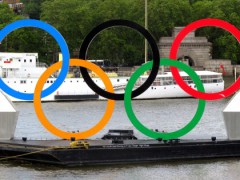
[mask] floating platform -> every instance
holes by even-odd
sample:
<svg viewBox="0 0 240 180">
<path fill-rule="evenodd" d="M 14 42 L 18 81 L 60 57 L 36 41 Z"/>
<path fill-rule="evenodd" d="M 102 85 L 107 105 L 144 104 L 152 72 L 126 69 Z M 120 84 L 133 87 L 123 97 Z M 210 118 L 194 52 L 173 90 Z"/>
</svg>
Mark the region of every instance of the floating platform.
<svg viewBox="0 0 240 180">
<path fill-rule="evenodd" d="M 178 160 L 216 158 L 236 157 L 240 157 L 240 140 L 215 140 L 214 138 L 211 140 L 172 140 L 168 141 L 148 140 L 88 140 L 82 141 L 82 146 L 70 146 L 71 141 L 65 140 L 10 140 L 0 141 L 0 160 L 22 160 L 34 162 L 68 166 L 100 165 L 107 164 L 123 164 L 147 162 L 159 162 L 167 160 Z"/>
</svg>

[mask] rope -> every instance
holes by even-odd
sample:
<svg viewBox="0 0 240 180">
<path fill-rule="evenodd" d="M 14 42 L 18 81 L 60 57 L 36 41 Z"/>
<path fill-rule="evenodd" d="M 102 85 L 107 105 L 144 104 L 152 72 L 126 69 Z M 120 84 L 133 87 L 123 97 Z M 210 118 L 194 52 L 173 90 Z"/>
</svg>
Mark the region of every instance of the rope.
<svg viewBox="0 0 240 180">
<path fill-rule="evenodd" d="M 73 141 L 75 142 L 70 143 L 70 146 L 55 146 L 50 148 L 46 148 L 42 150 L 31 152 L 19 155 L 13 156 L 8 157 L 0 158 L 0 161 L 11 159 L 17 158 L 20 157 L 29 155 L 38 153 L 47 151 L 55 149 L 72 149 L 84 147 L 86 149 L 90 148 L 89 147 L 89 143 L 83 142 Z"/>
<path fill-rule="evenodd" d="M 8 157 L 0 158 L 0 161 L 11 159 L 20 157 L 24 156 L 38 153 L 46 151 L 55 149 L 56 148 L 58 147 L 50 147 L 52 148 L 48 148 L 41 150 L 32 152 L 19 155 L 13 156 Z"/>
</svg>

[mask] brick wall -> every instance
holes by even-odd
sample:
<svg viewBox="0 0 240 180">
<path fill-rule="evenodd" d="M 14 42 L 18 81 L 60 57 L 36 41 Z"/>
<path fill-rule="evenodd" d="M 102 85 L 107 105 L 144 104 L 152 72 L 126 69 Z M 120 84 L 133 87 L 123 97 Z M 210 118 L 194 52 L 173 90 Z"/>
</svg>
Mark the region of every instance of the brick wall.
<svg viewBox="0 0 240 180">
<path fill-rule="evenodd" d="M 208 70 L 216 72 L 221 72 L 222 74 L 223 70 L 219 67 L 222 65 L 223 66 L 226 73 L 225 75 L 233 75 L 233 65 L 231 65 L 231 60 L 223 59 L 211 59 L 213 60 L 205 61 L 205 66 L 204 64 L 205 70 Z"/>
</svg>

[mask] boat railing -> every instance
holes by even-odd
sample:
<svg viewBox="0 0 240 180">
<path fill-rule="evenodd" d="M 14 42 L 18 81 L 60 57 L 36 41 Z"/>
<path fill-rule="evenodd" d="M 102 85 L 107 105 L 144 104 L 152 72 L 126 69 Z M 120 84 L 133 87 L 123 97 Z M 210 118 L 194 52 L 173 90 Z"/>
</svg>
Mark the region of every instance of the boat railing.
<svg viewBox="0 0 240 180">
<path fill-rule="evenodd" d="M 119 71 L 117 72 L 118 76 L 123 77 L 128 77 L 132 75 L 132 71 Z"/>
<path fill-rule="evenodd" d="M 126 87 L 126 84 L 123 84 L 119 85 L 113 86 L 114 90 L 123 89 L 127 88 Z"/>
<path fill-rule="evenodd" d="M 160 86 L 175 85 L 177 84 L 175 80 L 171 77 L 157 77 L 152 84 L 154 86 Z M 208 75 L 210 76 L 203 75 L 205 76 L 200 76 L 202 83 L 219 83 L 223 82 L 223 79 L 221 75 Z M 192 77 L 186 76 L 184 76 L 182 77 L 186 84 L 194 84 L 194 81 L 190 78 Z M 141 86 L 146 80 L 145 76 L 144 78 L 142 78 L 136 82 L 136 86 Z"/>
</svg>

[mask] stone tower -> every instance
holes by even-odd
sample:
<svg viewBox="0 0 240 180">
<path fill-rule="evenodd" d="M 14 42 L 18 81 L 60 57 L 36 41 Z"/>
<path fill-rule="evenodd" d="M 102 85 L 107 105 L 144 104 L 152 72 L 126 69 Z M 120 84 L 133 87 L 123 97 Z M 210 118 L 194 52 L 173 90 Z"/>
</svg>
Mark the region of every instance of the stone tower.
<svg viewBox="0 0 240 180">
<path fill-rule="evenodd" d="M 208 61 L 213 58 L 211 56 L 211 52 L 212 44 L 208 41 L 206 37 L 195 37 L 195 31 L 193 31 L 186 36 L 182 42 L 180 47 L 178 51 L 178 59 L 184 61 L 191 66 L 199 66 L 204 67 L 205 63 L 205 61 Z M 184 27 L 175 27 L 172 34 L 172 37 L 164 37 L 160 38 L 158 45 L 160 53 L 160 58 L 169 57 L 169 54 L 172 43 L 174 39 L 181 30 Z"/>
<path fill-rule="evenodd" d="M 212 59 L 211 53 L 212 47 L 212 43 L 208 42 L 207 38 L 205 37 L 196 37 L 195 35 L 195 31 L 192 31 L 184 38 L 182 42 L 178 51 L 177 58 L 178 60 L 183 62 L 190 66 L 192 66 L 197 70 L 208 70 L 217 72 L 221 72 L 226 75 L 232 75 L 233 70 L 233 66 L 231 64 L 231 60 L 227 59 Z M 178 34 L 183 28 L 184 27 L 175 27 L 172 33 L 172 37 L 161 37 L 158 44 L 160 56 L 162 58 L 168 58 L 173 41 Z M 224 69 L 222 68 L 220 67 L 224 67 Z"/>
</svg>

